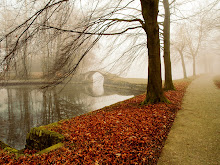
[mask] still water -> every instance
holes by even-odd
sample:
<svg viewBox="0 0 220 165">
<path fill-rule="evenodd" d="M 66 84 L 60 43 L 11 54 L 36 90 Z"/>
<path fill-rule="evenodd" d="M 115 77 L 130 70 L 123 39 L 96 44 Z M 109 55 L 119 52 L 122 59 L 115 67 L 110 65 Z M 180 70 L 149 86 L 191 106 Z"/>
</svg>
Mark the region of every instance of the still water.
<svg viewBox="0 0 220 165">
<path fill-rule="evenodd" d="M 104 87 L 95 87 L 92 85 L 84 85 L 70 84 L 64 87 L 58 87 L 48 90 L 42 90 L 35 86 L 12 86 L 4 87 L 0 88 L 0 140 L 13 147 L 17 149 L 22 149 L 25 145 L 26 135 L 32 127 L 36 127 L 59 121 L 60 120 L 69 118 L 83 114 L 103 107 L 132 97 L 143 92 L 144 91 L 140 91 L 120 90 L 116 88 Z"/>
</svg>

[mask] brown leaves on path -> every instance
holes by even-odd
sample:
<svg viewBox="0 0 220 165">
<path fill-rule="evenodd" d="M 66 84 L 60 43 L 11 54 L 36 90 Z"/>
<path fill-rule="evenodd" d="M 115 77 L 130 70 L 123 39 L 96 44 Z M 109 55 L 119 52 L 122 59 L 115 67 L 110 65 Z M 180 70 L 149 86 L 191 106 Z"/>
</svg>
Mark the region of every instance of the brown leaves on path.
<svg viewBox="0 0 220 165">
<path fill-rule="evenodd" d="M 97 165 L 102 164 L 156 164 L 165 140 L 174 120 L 176 112 L 180 109 L 182 100 L 185 90 L 189 83 L 187 82 L 179 82 L 176 86 L 176 91 L 168 91 L 164 93 L 172 103 L 167 105 L 163 103 L 145 106 L 141 105 L 141 103 L 145 98 L 145 94 L 137 96 L 128 100 L 104 108 L 93 112 L 64 121 L 58 126 L 53 129 L 53 130 L 65 135 L 65 146 L 52 152 L 40 155 L 25 155 L 17 159 L 12 155 L 2 152 L 0 152 L 0 164 L 70 164 L 93 164 Z"/>
<path fill-rule="evenodd" d="M 216 86 L 220 89 L 220 75 L 216 76 L 215 76 L 213 80 Z"/>
</svg>

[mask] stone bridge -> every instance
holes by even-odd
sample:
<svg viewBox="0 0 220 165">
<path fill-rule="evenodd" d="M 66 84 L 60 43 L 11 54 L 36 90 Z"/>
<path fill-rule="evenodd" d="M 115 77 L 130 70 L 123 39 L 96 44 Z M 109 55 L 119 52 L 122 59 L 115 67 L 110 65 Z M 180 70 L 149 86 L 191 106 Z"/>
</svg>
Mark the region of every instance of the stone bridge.
<svg viewBox="0 0 220 165">
<path fill-rule="evenodd" d="M 95 85 L 100 85 L 98 86 L 103 85 L 104 85 L 105 75 L 102 73 L 98 71 L 91 71 L 89 72 L 88 72 L 82 75 L 82 81 L 93 83 Z"/>
<path fill-rule="evenodd" d="M 139 93 L 141 91 L 144 93 L 146 90 L 146 84 L 137 84 L 128 82 L 126 78 L 119 77 L 116 75 L 109 73 L 103 73 L 99 71 L 91 71 L 80 75 L 80 79 L 76 82 L 85 83 L 89 85 L 89 87 L 87 93 L 90 93 L 90 95 L 94 95 L 98 96 L 99 95 L 103 95 L 104 92 L 106 96 L 107 95 L 111 95 L 113 93 L 118 93 L 119 90 L 121 91 L 119 93 L 124 93 L 125 95 L 128 93 L 130 93 L 129 90 L 134 92 L 135 94 L 135 91 Z M 106 93 L 104 90 L 104 88 L 111 88 L 111 92 Z"/>
</svg>

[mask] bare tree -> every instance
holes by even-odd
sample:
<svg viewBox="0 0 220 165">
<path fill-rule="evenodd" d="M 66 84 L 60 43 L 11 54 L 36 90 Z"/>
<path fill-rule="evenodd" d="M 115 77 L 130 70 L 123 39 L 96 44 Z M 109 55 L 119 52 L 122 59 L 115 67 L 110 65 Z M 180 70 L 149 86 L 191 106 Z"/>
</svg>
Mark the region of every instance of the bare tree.
<svg viewBox="0 0 220 165">
<path fill-rule="evenodd" d="M 163 29 L 164 48 L 164 56 L 165 74 L 165 84 L 164 86 L 165 90 L 174 90 L 174 87 L 172 79 L 172 71 L 171 67 L 170 52 L 170 19 L 171 14 L 170 11 L 170 7 L 171 5 L 175 0 L 170 4 L 168 0 L 163 0 L 163 5 L 165 13 L 163 25 L 164 28 Z"/>
<path fill-rule="evenodd" d="M 199 54 L 199 50 L 201 49 L 202 44 L 207 38 L 208 32 L 210 31 L 209 24 L 209 14 L 207 13 L 202 13 L 202 15 L 199 15 L 193 20 L 194 24 L 188 24 L 186 27 L 186 44 L 188 48 L 190 54 L 193 61 L 193 76 L 197 75 L 196 74 L 196 60 Z"/>
<path fill-rule="evenodd" d="M 179 55 L 182 65 L 184 78 L 187 77 L 186 69 L 185 64 L 185 59 L 187 58 L 193 61 L 192 64 L 193 71 L 193 75 L 196 75 L 196 66 L 197 60 L 199 56 L 205 56 L 207 55 L 203 53 L 200 51 L 204 50 L 204 45 L 208 46 L 207 39 L 209 38 L 210 41 L 210 35 L 212 34 L 210 30 L 216 25 L 218 24 L 218 19 L 216 19 L 218 16 L 218 10 L 216 6 L 219 2 L 218 0 L 212 0 L 210 1 L 202 1 L 195 5 L 196 1 L 190 1 L 197 7 L 195 11 L 196 12 L 189 12 L 188 16 L 186 16 L 181 13 L 182 17 L 178 17 L 178 18 L 179 19 L 174 22 L 178 24 L 177 25 L 175 29 L 175 33 L 176 33 L 172 44 L 177 51 Z M 185 1 L 185 3 L 191 2 L 189 1 Z M 211 47 L 208 48 L 211 49 Z M 208 51 L 211 52 L 211 50 Z"/>
<path fill-rule="evenodd" d="M 179 25 L 177 29 L 176 27 L 176 33 L 175 38 L 172 44 L 174 47 L 178 52 L 179 53 L 182 66 L 183 74 L 184 78 L 187 78 L 187 74 L 186 69 L 184 57 L 185 57 L 184 54 L 184 50 L 186 49 L 186 45 L 185 36 L 186 32 L 184 31 L 184 27 L 185 25 L 183 24 L 181 25 Z"/>
<path fill-rule="evenodd" d="M 68 0 L 53 1 L 55 0 L 48 0 L 47 3 L 21 24 L 5 35 L 0 41 L 4 40 L 8 36 L 16 32 L 21 31 L 15 43 L 12 51 L 5 56 L 3 63 L 8 58 L 10 62 L 15 56 L 13 53 L 20 48 L 28 41 L 43 30 L 59 31 L 60 32 L 72 34 L 66 38 L 66 45 L 61 50 L 59 58 L 56 61 L 52 71 L 56 72 L 64 68 L 65 72 L 59 80 L 66 78 L 77 71 L 77 69 L 82 61 L 88 53 L 100 39 L 103 36 L 121 35 L 133 30 L 142 28 L 145 32 L 147 36 L 148 60 L 148 81 L 146 99 L 144 103 L 146 104 L 151 103 L 164 102 L 168 102 L 168 101 L 163 94 L 162 86 L 161 71 L 160 50 L 159 29 L 157 18 L 158 16 L 158 6 L 159 0 L 140 0 L 141 6 L 141 14 L 138 18 L 128 14 L 124 17 L 121 16 L 126 15 L 121 11 L 125 9 L 132 8 L 130 4 L 134 2 L 134 0 L 127 2 L 120 1 L 118 2 L 110 2 L 103 9 L 103 4 L 104 2 L 94 1 L 96 5 L 92 9 L 89 13 L 85 18 L 78 26 L 72 27 L 61 27 L 58 25 L 48 21 L 48 23 L 37 22 L 40 16 L 47 10 L 51 10 L 52 14 L 63 4 L 67 4 Z M 124 27 L 119 24 L 122 22 L 129 23 L 130 26 Z M 28 29 L 29 35 L 25 38 L 25 33 Z M 79 51 L 84 45 L 87 45 L 83 51 Z M 102 6 L 102 10 L 97 9 L 100 3 Z M 76 59 L 77 63 L 71 63 L 73 58 Z"/>
</svg>

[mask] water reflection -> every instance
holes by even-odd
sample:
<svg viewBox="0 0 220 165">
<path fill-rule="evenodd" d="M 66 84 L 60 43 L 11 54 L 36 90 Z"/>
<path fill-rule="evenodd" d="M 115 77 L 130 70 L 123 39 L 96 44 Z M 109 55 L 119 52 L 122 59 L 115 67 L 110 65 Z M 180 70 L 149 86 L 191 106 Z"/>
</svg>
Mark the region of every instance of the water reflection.
<svg viewBox="0 0 220 165">
<path fill-rule="evenodd" d="M 0 139 L 4 142 L 17 149 L 22 149 L 24 146 L 27 132 L 29 132 L 32 127 L 36 127 L 42 125 L 44 125 L 68 118 L 83 114 L 90 111 L 101 108 L 114 103 L 120 101 L 133 97 L 134 92 L 130 91 L 119 91 L 118 89 L 98 87 L 94 88 L 94 86 L 90 85 L 82 86 L 74 84 L 71 84 L 67 86 L 60 92 L 61 87 L 54 88 L 51 90 L 40 90 L 34 86 L 7 87 L 0 89 L 1 96 L 0 99 Z"/>
</svg>

